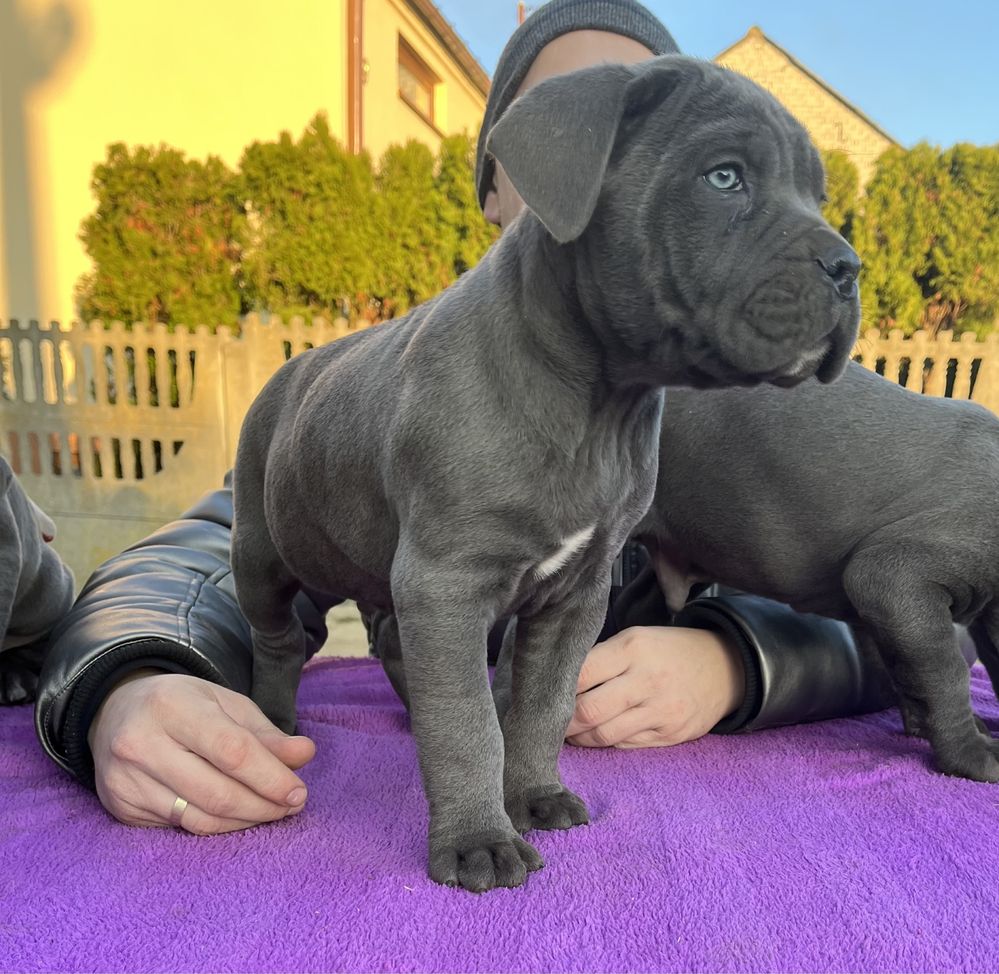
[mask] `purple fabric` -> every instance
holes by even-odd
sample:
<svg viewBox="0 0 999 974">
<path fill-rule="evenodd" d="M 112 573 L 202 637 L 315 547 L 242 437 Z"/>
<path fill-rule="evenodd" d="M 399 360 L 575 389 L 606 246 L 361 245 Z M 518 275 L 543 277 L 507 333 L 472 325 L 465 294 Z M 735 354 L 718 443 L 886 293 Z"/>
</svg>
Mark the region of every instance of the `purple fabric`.
<svg viewBox="0 0 999 974">
<path fill-rule="evenodd" d="M 903 738 L 895 712 L 737 737 L 711 737 L 674 749 L 624 752 L 566 748 L 561 761 L 566 782 L 588 799 L 593 821 L 589 827 L 532 836 L 548 865 L 521 889 L 474 895 L 433 885 L 424 874 L 426 813 L 408 721 L 376 664 L 368 661 L 319 661 L 307 669 L 300 696 L 301 725 L 318 743 L 318 756 L 306 772 L 310 801 L 299 818 L 237 834 L 212 838 L 126 828 L 110 820 L 95 800 L 41 755 L 26 707 L 0 712 L 0 969 L 21 971 L 986 971 L 999 969 L 999 787 L 946 778 L 929 770 L 927 745 Z M 983 672 L 973 671 L 975 707 L 999 731 L 999 709 Z"/>
</svg>

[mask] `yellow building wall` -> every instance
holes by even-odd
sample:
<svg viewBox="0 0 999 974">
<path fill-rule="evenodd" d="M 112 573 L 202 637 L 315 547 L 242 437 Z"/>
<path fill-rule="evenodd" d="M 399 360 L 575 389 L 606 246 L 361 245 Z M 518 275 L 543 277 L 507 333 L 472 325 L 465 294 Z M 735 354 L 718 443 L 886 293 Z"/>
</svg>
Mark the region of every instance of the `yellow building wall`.
<svg viewBox="0 0 999 974">
<path fill-rule="evenodd" d="M 837 98 L 807 75 L 760 34 L 752 32 L 747 38 L 716 59 L 722 65 L 743 74 L 771 92 L 805 127 L 818 147 L 825 150 L 837 150 L 846 154 L 858 169 L 861 186 L 865 186 L 872 174 L 878 156 L 892 145 L 890 141 Z"/>
<path fill-rule="evenodd" d="M 377 161 L 388 145 L 416 139 L 437 150 L 441 135 L 466 131 L 473 135 L 477 133 L 487 98 L 475 87 L 403 0 L 364 0 L 362 54 L 365 64 L 365 80 L 362 87 L 363 145 Z M 440 80 L 435 98 L 435 125 L 430 125 L 398 95 L 398 39 L 400 34 Z"/>
<path fill-rule="evenodd" d="M 297 136 L 319 109 L 327 112 L 334 134 L 346 139 L 346 0 L 169 0 L 0 0 L 0 317 L 67 319 L 73 316 L 72 288 L 90 264 L 77 237 L 81 222 L 95 207 L 89 187 L 93 165 L 103 160 L 108 143 L 169 144 L 198 159 L 213 153 L 234 167 L 248 142 L 273 139 L 284 129 Z"/>
</svg>

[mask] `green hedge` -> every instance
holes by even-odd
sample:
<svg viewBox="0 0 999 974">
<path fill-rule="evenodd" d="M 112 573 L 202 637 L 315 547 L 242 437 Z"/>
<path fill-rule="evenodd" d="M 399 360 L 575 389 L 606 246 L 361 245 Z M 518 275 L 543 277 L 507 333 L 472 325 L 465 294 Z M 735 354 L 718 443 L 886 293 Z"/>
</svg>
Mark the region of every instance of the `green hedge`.
<svg viewBox="0 0 999 974">
<path fill-rule="evenodd" d="M 436 294 L 478 261 L 497 234 L 480 213 L 473 188 L 474 147 L 466 135 L 444 138 L 437 156 L 417 141 L 388 149 L 376 171 L 368 154 L 352 155 L 332 136 L 324 115 L 318 115 L 297 141 L 285 132 L 275 142 L 255 142 L 245 150 L 236 173 L 212 156 L 205 162 L 190 160 L 173 148 L 110 146 L 106 161 L 95 168 L 92 184 L 98 208 L 82 225 L 81 238 L 95 268 L 78 283 L 76 297 L 82 317 L 187 324 L 235 324 L 241 314 L 253 311 L 373 320 L 393 317 Z"/>
<path fill-rule="evenodd" d="M 234 324 L 240 315 L 254 310 L 374 321 L 394 317 L 434 295 L 479 260 L 497 234 L 479 212 L 473 183 L 474 147 L 466 135 L 446 138 L 436 155 L 416 141 L 389 148 L 376 168 L 367 154 L 351 155 L 333 136 L 320 113 L 296 142 L 287 132 L 274 142 L 256 142 L 246 149 L 235 173 L 214 157 L 200 163 L 171 148 L 109 146 L 107 160 L 95 168 L 93 185 L 98 210 L 84 222 L 80 236 L 96 268 L 77 285 L 78 307 L 85 318 L 162 321 L 171 324 Z M 862 197 L 855 167 L 840 153 L 823 153 L 827 176 L 825 216 L 855 245 L 864 262 L 861 286 L 865 324 L 912 331 L 917 328 L 989 331 L 999 315 L 999 148 L 958 145 L 945 151 L 922 144 L 910 150 L 892 148 L 881 157 Z"/>
</svg>

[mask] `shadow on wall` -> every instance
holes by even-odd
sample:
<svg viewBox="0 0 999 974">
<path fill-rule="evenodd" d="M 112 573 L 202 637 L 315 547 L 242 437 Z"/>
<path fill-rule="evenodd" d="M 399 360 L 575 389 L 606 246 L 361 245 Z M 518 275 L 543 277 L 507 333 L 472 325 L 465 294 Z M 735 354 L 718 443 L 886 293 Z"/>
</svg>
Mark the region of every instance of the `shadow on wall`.
<svg viewBox="0 0 999 974">
<path fill-rule="evenodd" d="M 81 6 L 62 0 L 47 4 L 36 0 L 0 0 L 0 236 L 0 295 L 7 294 L 5 312 L 24 319 L 37 314 L 42 308 L 40 274 L 46 242 L 39 218 L 45 159 L 41 156 L 40 133 L 31 126 L 31 101 L 38 89 L 66 74 L 72 54 L 78 50 L 85 26 Z"/>
</svg>

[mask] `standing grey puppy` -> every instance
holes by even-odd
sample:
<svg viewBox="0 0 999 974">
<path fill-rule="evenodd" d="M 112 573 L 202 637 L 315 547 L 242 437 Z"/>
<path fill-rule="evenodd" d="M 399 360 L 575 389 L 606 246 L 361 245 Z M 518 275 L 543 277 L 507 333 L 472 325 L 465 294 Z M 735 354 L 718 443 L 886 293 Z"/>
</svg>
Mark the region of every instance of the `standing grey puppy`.
<svg viewBox="0 0 999 974">
<path fill-rule="evenodd" d="M 529 207 L 478 265 L 446 292 L 401 319 L 301 355 L 279 370 L 255 402 L 244 424 L 235 467 L 233 566 L 239 602 L 254 630 L 253 698 L 276 724 L 291 731 L 306 641 L 291 600 L 301 585 L 354 598 L 362 605 L 396 613 L 412 719 L 430 811 L 429 868 L 433 880 L 476 890 L 519 885 L 542 859 L 518 834 L 533 828 L 565 828 L 587 821 L 585 805 L 561 782 L 557 762 L 579 669 L 602 624 L 613 558 L 653 498 L 663 385 L 685 381 L 705 385 L 835 379 L 844 367 L 858 328 L 857 257 L 821 217 L 822 165 L 805 132 L 771 96 L 735 73 L 692 59 L 668 55 L 636 66 L 604 65 L 543 82 L 514 103 L 490 133 L 488 145 Z M 498 617 L 518 614 L 510 703 L 501 729 L 490 697 L 485 635 Z"/>
</svg>

